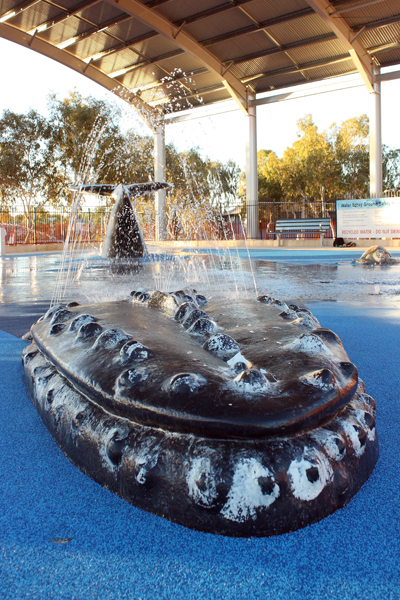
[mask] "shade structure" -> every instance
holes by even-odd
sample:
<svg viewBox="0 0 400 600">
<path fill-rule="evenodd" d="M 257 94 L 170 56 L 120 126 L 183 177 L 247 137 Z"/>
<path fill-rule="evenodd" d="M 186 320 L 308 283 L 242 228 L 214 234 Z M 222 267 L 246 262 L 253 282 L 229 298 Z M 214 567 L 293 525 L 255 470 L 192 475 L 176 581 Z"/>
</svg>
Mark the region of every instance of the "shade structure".
<svg viewBox="0 0 400 600">
<path fill-rule="evenodd" d="M 0 0 L 0 36 L 23 45 L 63 63 L 129 100 L 138 95 L 146 103 L 164 113 L 175 113 L 188 108 L 213 104 L 233 97 L 246 112 L 249 98 L 271 90 L 322 80 L 358 71 L 371 92 L 380 75 L 378 68 L 400 64 L 400 0 L 331 0 L 287 0 L 280 2 L 269 0 L 206 0 L 196 3 L 185 0 L 80 0 Z"/>
</svg>

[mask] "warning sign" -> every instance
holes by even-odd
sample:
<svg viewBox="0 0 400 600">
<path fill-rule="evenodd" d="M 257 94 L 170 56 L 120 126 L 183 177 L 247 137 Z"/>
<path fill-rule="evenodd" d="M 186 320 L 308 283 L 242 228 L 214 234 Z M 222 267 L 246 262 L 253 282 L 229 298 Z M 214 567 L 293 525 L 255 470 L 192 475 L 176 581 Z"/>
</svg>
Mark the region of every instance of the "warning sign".
<svg viewBox="0 0 400 600">
<path fill-rule="evenodd" d="M 337 201 L 337 237 L 350 238 L 373 238 L 377 239 L 388 238 L 400 238 L 400 197 L 393 198 L 362 199 L 356 200 L 343 200 Z"/>
</svg>

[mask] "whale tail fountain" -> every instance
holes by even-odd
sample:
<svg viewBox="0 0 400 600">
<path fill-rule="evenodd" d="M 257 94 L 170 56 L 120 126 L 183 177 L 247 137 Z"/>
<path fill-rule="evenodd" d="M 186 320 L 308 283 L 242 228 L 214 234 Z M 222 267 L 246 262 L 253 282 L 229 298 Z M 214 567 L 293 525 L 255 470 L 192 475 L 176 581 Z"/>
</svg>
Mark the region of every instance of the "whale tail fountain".
<svg viewBox="0 0 400 600">
<path fill-rule="evenodd" d="M 101 254 L 104 258 L 128 260 L 146 257 L 147 251 L 142 232 L 138 222 L 132 199 L 138 196 L 169 187 L 171 185 L 163 182 L 150 182 L 126 185 L 106 184 L 84 185 L 70 188 L 81 193 L 115 197 L 115 202 L 110 215 Z"/>
</svg>

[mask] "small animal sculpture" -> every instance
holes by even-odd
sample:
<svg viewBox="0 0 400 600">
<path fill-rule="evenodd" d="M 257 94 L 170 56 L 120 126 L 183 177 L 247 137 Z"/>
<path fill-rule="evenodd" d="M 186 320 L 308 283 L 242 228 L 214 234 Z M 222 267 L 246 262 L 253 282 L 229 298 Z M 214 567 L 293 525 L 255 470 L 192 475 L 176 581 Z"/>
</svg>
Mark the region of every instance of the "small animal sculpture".
<svg viewBox="0 0 400 600">
<path fill-rule="evenodd" d="M 359 260 L 354 260 L 354 262 L 361 264 L 385 265 L 389 265 L 398 264 L 399 260 L 392 258 L 391 254 L 383 247 L 378 245 L 374 245 L 365 251 Z"/>
</svg>

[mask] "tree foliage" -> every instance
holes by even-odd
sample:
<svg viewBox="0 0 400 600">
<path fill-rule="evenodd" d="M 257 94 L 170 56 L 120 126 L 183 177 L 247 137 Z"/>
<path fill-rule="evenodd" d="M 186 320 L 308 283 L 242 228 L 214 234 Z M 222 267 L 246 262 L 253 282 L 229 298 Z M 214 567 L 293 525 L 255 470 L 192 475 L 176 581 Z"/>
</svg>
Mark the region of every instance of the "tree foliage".
<svg viewBox="0 0 400 600">
<path fill-rule="evenodd" d="M 106 102 L 92 97 L 84 98 L 78 91 L 74 90 L 65 99 L 60 99 L 54 94 L 50 94 L 48 103 L 51 123 L 53 127 L 55 144 L 59 153 L 59 158 L 67 172 L 70 182 L 75 185 L 88 183 L 96 180 L 100 182 L 110 182 L 110 176 L 115 172 L 115 162 L 120 148 L 124 140 L 119 128 L 119 112 L 114 106 Z"/>
<path fill-rule="evenodd" d="M 65 193 L 65 173 L 62 164 L 59 159 L 54 138 L 54 129 L 52 123 L 41 116 L 35 111 L 31 110 L 26 114 L 19 114 L 6 110 L 0 120 L 0 197 L 3 205 L 9 205 L 19 200 L 22 204 L 27 215 L 33 206 L 40 208 L 50 201 L 56 204 Z"/>
<path fill-rule="evenodd" d="M 339 125 L 333 124 L 328 131 L 320 132 L 309 114 L 298 121 L 298 139 L 284 151 L 282 158 L 277 157 L 274 152 L 261 150 L 258 154 L 259 199 L 265 201 L 286 199 L 304 203 L 318 201 L 325 202 L 336 197 L 347 197 L 360 198 L 369 196 L 369 121 L 366 115 L 349 119 Z M 383 189 L 395 189 L 400 187 L 400 150 L 392 150 L 383 145 Z"/>
<path fill-rule="evenodd" d="M 90 183 L 130 183 L 154 180 L 154 146 L 152 136 L 139 135 L 135 130 L 122 131 L 120 125 L 120 115 L 115 106 L 91 97 L 85 98 L 75 89 L 62 99 L 53 94 L 49 96 L 49 115 L 47 119 L 32 111 L 26 115 L 17 115 L 7 110 L 0 121 L 0 198 L 3 204 L 21 201 L 27 216 L 33 206 L 42 207 L 47 203 L 70 203 L 73 197 L 69 190 L 69 186 Z M 174 184 L 167 197 L 167 210 L 171 235 L 198 235 L 196 229 L 204 227 L 204 223 L 221 210 L 225 209 L 236 201 L 239 169 L 234 162 L 223 163 L 204 158 L 197 147 L 180 153 L 172 143 L 166 147 L 166 159 L 167 181 Z M 142 212 L 146 221 L 154 221 L 155 213 L 153 196 L 144 196 L 137 200 L 138 210 Z"/>
</svg>

